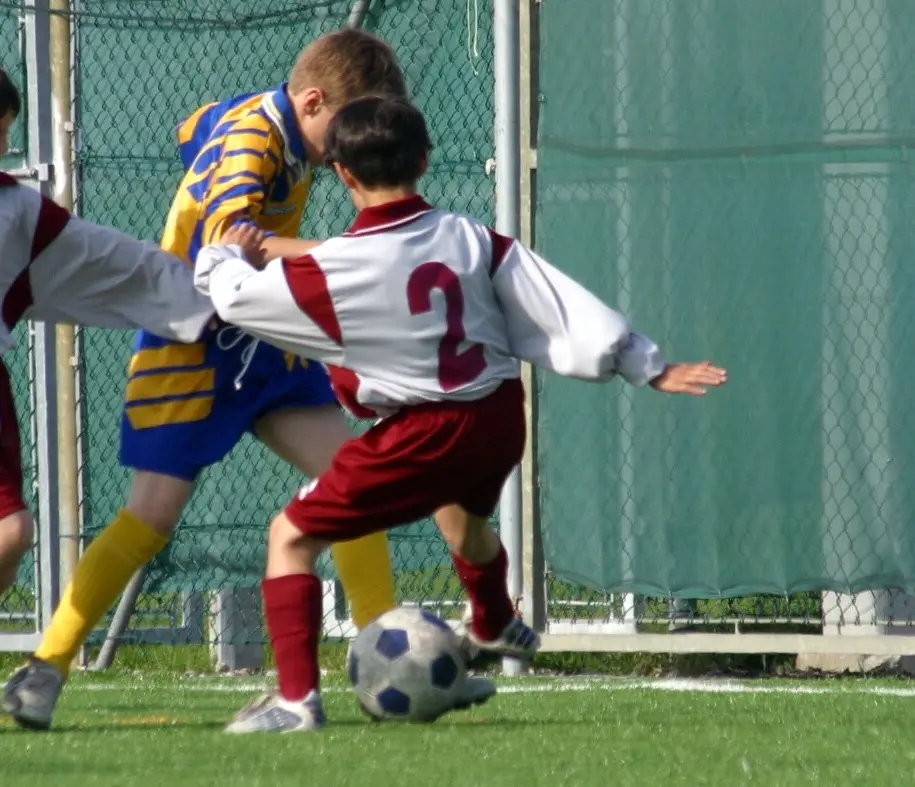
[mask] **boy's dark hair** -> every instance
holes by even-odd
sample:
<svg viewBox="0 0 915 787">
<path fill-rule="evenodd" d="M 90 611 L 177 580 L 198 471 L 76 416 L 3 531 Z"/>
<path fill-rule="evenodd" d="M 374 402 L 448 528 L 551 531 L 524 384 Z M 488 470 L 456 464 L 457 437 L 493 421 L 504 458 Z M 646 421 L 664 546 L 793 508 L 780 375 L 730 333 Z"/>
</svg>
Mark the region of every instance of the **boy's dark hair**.
<svg viewBox="0 0 915 787">
<path fill-rule="evenodd" d="M 15 115 L 19 114 L 21 110 L 21 99 L 20 94 L 5 70 L 0 69 L 0 118 L 4 117 L 11 112 Z"/>
<path fill-rule="evenodd" d="M 337 163 L 347 168 L 359 182 L 368 187 L 393 187 L 417 183 L 424 171 L 427 159 L 432 147 L 424 117 L 407 99 L 395 96 L 367 96 L 352 101 L 339 110 L 329 125 L 325 142 L 325 158 L 328 165 Z"/>
</svg>

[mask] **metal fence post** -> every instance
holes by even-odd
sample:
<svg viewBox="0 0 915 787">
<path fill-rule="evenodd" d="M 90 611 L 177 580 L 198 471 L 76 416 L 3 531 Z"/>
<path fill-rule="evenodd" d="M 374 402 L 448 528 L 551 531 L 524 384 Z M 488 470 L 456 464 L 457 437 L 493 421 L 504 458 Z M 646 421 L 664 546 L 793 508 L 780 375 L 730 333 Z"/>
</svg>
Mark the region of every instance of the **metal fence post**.
<svg viewBox="0 0 915 787">
<path fill-rule="evenodd" d="M 520 44 L 519 0 L 494 0 L 494 76 L 496 187 L 496 228 L 502 234 L 517 238 L 520 233 L 520 70 L 519 66 Z M 521 598 L 523 586 L 522 522 L 522 480 L 520 468 L 516 468 L 504 487 L 500 504 L 500 523 L 501 535 L 509 560 L 508 590 L 513 599 Z M 520 663 L 515 659 L 504 659 L 503 671 L 507 676 L 520 674 Z"/>
<path fill-rule="evenodd" d="M 536 370 L 529 364 L 524 364 L 522 375 L 526 393 L 528 440 L 522 464 L 522 545 L 523 567 L 522 612 L 526 621 L 540 632 L 546 629 L 547 607 L 545 581 L 545 569 L 540 531 L 538 467 L 537 457 L 538 401 Z M 537 116 L 539 87 L 538 74 L 539 48 L 539 4 L 533 0 L 522 0 L 519 10 L 520 72 L 520 133 L 521 155 L 520 186 L 520 240 L 532 248 L 535 243 L 536 178 L 536 140 L 538 120 Z"/>
<path fill-rule="evenodd" d="M 57 356 L 58 444 L 60 479 L 59 499 L 61 532 L 61 584 L 68 582 L 78 560 L 80 551 L 78 435 L 75 328 L 71 325 L 58 325 L 56 329 Z M 50 117 L 54 168 L 52 198 L 67 209 L 73 211 L 71 92 L 71 32 L 69 0 L 50 0 L 49 18 L 51 95 L 52 113 Z"/>
<path fill-rule="evenodd" d="M 37 598 L 40 632 L 44 629 L 58 603 L 60 591 L 60 551 L 57 410 L 56 351 L 54 326 L 44 323 L 33 323 L 34 404 L 37 468 L 37 521 L 39 558 Z M 39 188 L 44 195 L 52 196 L 52 171 L 53 149 L 51 87 L 50 12 L 49 0 L 28 0 L 25 4 L 26 57 L 28 81 L 28 164 L 37 179 Z"/>
</svg>

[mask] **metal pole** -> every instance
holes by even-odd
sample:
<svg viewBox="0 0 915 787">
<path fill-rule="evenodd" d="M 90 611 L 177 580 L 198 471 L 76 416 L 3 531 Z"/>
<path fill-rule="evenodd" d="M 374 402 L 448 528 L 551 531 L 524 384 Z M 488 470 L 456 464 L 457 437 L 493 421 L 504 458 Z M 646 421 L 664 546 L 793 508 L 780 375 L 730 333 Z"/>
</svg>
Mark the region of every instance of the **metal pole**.
<svg viewBox="0 0 915 787">
<path fill-rule="evenodd" d="M 521 156 L 520 95 L 520 41 L 519 0 L 494 0 L 494 77 L 496 185 L 496 231 L 516 239 L 520 233 L 520 178 Z M 509 560 L 508 590 L 513 600 L 519 600 L 522 594 L 523 581 L 522 526 L 522 479 L 520 468 L 516 468 L 506 482 L 500 502 L 500 532 Z M 517 659 L 503 659 L 503 673 L 507 675 L 520 675 L 521 666 Z"/>
<path fill-rule="evenodd" d="M 545 572 L 540 529 L 538 476 L 538 404 L 536 372 L 532 365 L 525 363 L 522 367 L 522 378 L 526 393 L 528 440 L 522 463 L 522 534 L 523 575 L 522 610 L 525 621 L 539 631 L 545 631 L 547 615 Z M 531 248 L 535 245 L 535 235 L 537 116 L 539 85 L 539 0 L 520 0 L 520 96 L 521 152 L 520 197 L 521 213 L 520 240 Z"/>
<path fill-rule="evenodd" d="M 60 588 L 58 478 L 56 371 L 54 327 L 45 323 L 31 323 L 30 327 L 33 339 L 34 386 L 33 391 L 37 469 L 38 535 L 38 595 L 39 631 L 47 624 L 59 600 Z M 49 0 L 28 0 L 25 5 L 26 65 L 28 84 L 28 165 L 42 195 L 51 196 L 52 127 Z"/>
<path fill-rule="evenodd" d="M 346 28 L 359 28 L 363 25 L 365 17 L 372 0 L 355 0 L 351 10 L 350 15 L 345 25 Z"/>
<path fill-rule="evenodd" d="M 95 671 L 107 670 L 113 663 L 123 634 L 126 630 L 145 582 L 148 564 L 135 572 L 123 593 L 98 656 L 91 669 Z"/>
<path fill-rule="evenodd" d="M 62 547 L 61 583 L 66 586 L 79 558 L 79 501 L 78 480 L 79 464 L 77 446 L 78 436 L 75 328 L 68 325 L 58 325 L 56 331 L 57 357 L 57 386 L 60 484 L 59 497 Z M 73 211 L 71 88 L 71 53 L 70 0 L 50 0 L 50 34 L 53 158 L 54 164 L 53 199 L 68 210 Z"/>
</svg>

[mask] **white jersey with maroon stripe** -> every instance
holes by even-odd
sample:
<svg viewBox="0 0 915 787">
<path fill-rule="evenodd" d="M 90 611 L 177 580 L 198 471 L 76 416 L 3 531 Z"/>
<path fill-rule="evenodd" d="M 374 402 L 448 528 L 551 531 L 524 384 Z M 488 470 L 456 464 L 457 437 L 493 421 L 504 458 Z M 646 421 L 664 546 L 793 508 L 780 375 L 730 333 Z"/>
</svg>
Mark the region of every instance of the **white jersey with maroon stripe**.
<svg viewBox="0 0 915 787">
<path fill-rule="evenodd" d="M 568 376 L 589 380 L 607 380 L 618 374 L 641 386 L 662 372 L 665 364 L 655 343 L 631 331 L 625 318 L 520 243 L 500 235 L 473 218 L 432 209 L 420 196 L 362 211 L 351 231 L 317 246 L 309 256 L 290 261 L 273 260 L 260 272 L 248 265 L 237 246 L 207 246 L 196 261 L 196 285 L 211 297 L 220 317 L 257 337 L 328 366 L 340 399 L 357 415 L 388 414 L 402 406 L 445 400 L 475 400 L 490 394 L 503 380 L 519 377 L 519 358 Z"/>
<path fill-rule="evenodd" d="M 116 230 L 82 221 L 31 188 L 19 185 L 13 177 L 0 172 L 0 330 L 0 354 L 13 347 L 12 330 L 21 318 L 108 328 L 143 328 L 163 337 L 186 342 L 195 342 L 214 313 L 211 301 L 194 289 L 192 270 L 173 255 Z"/>
</svg>

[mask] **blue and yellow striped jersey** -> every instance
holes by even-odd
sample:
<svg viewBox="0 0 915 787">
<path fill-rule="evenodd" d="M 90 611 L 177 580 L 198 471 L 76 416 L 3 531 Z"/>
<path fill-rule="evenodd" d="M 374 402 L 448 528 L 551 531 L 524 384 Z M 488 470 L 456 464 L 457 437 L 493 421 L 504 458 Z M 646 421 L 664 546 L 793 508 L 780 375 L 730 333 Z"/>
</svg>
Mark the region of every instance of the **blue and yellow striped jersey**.
<svg viewBox="0 0 915 787">
<path fill-rule="evenodd" d="M 192 263 L 202 246 L 217 241 L 229 227 L 242 222 L 255 222 L 270 235 L 295 237 L 298 233 L 310 189 L 311 171 L 307 161 L 307 152 L 284 84 L 277 89 L 266 93 L 251 93 L 201 107 L 179 126 L 178 135 L 181 155 L 186 170 L 170 210 L 162 240 L 162 247 Z"/>
</svg>

